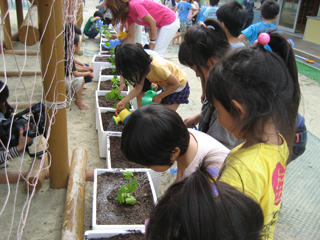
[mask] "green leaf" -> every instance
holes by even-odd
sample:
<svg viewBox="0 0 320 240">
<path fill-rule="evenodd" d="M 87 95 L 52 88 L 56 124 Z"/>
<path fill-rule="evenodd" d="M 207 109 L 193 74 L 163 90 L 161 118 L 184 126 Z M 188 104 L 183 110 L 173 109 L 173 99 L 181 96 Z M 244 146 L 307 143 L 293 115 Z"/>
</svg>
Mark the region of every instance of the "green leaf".
<svg viewBox="0 0 320 240">
<path fill-rule="evenodd" d="M 131 171 L 127 171 L 122 174 L 125 176 L 125 179 L 131 179 L 132 176 L 133 178 L 133 173 Z"/>
<path fill-rule="evenodd" d="M 112 72 L 115 73 L 116 72 L 116 68 L 112 68 Z"/>
<path fill-rule="evenodd" d="M 136 199 L 132 196 L 128 197 L 130 198 L 126 198 L 125 202 L 126 200 L 126 204 L 134 205 L 136 203 Z"/>
</svg>

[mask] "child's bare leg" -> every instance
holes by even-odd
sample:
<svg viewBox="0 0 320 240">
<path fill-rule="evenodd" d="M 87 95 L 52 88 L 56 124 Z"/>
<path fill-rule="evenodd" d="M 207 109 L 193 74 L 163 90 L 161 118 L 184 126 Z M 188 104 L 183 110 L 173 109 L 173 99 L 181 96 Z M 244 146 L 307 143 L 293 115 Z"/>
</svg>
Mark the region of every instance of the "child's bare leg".
<svg viewBox="0 0 320 240">
<path fill-rule="evenodd" d="M 84 87 L 85 81 L 84 77 L 83 79 L 82 88 L 85 89 L 87 89 L 87 87 Z M 85 93 L 82 93 L 82 95 L 85 95 Z"/>
<path fill-rule="evenodd" d="M 178 109 L 179 105 L 180 104 L 175 103 L 170 105 L 169 104 L 165 104 L 163 105 L 175 111 Z"/>
<path fill-rule="evenodd" d="M 82 110 L 87 110 L 90 108 L 88 107 L 87 106 L 83 104 L 81 97 L 82 93 L 82 89 L 83 91 L 82 86 L 79 91 L 75 93 L 76 98 L 75 105 L 77 106 Z"/>
</svg>

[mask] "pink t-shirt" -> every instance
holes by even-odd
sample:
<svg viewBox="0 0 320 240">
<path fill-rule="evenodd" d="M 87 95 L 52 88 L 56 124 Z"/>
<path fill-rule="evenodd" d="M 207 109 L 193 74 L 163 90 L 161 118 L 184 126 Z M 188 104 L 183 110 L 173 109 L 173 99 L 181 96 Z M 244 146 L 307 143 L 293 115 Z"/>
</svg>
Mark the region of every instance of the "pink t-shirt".
<svg viewBox="0 0 320 240">
<path fill-rule="evenodd" d="M 129 26 L 133 23 L 137 23 L 136 24 L 145 26 L 150 27 L 148 23 L 143 20 L 144 17 L 148 14 L 149 14 L 155 19 L 157 28 L 171 24 L 176 20 L 176 16 L 174 12 L 172 10 L 161 4 L 156 3 L 149 0 L 130 0 L 128 4 L 129 8 L 129 13 L 127 17 L 127 21 Z"/>
</svg>

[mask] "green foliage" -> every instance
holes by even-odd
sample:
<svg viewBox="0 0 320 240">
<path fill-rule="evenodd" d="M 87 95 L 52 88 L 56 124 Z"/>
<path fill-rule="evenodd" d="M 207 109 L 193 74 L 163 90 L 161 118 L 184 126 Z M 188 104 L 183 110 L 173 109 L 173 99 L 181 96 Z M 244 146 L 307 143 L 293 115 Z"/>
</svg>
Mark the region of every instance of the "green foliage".
<svg viewBox="0 0 320 240">
<path fill-rule="evenodd" d="M 112 88 L 110 92 L 105 94 L 106 101 L 107 100 L 122 100 L 124 97 L 119 94 L 119 90 L 118 79 L 117 75 L 113 75 L 115 76 L 111 79 L 112 84 Z M 129 108 L 130 106 L 128 102 L 125 106 L 125 108 L 129 110 Z M 113 106 L 113 108 L 116 108 L 117 103 L 116 102 Z"/>
<path fill-rule="evenodd" d="M 101 29 L 99 29 L 100 33 L 101 35 L 101 33 L 105 35 L 106 38 L 109 38 L 111 34 L 109 28 L 108 30 L 108 25 L 102 25 Z"/>
<path fill-rule="evenodd" d="M 118 192 L 118 197 L 117 195 L 116 200 L 118 200 L 120 204 L 124 203 L 128 204 L 133 205 L 136 203 L 136 199 L 130 195 L 135 192 L 137 187 L 137 176 L 134 176 L 133 173 L 128 171 L 129 172 L 124 172 L 123 174 L 126 180 L 127 179 L 132 181 L 126 185 L 124 185 L 120 188 Z"/>
</svg>

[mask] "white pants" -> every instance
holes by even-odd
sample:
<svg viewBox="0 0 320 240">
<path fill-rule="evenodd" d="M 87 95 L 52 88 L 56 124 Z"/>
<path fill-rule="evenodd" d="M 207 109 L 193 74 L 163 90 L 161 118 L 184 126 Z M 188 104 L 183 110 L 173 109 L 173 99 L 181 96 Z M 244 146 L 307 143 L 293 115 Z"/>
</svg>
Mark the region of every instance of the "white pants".
<svg viewBox="0 0 320 240">
<path fill-rule="evenodd" d="M 155 46 L 153 50 L 156 52 L 163 58 L 164 54 L 172 39 L 176 34 L 176 33 L 180 26 L 179 25 L 179 19 L 176 19 L 172 24 L 164 26 L 159 29 L 157 29 L 156 40 Z"/>
</svg>

